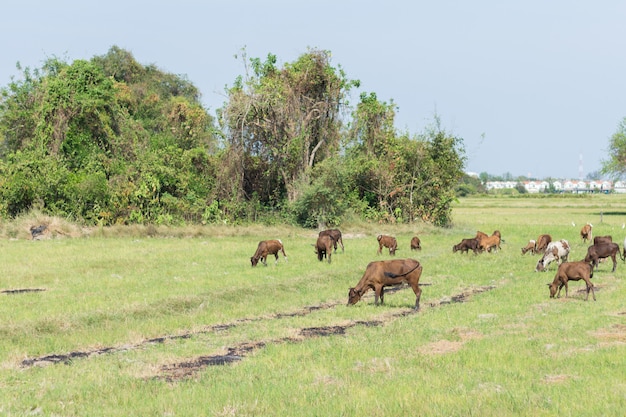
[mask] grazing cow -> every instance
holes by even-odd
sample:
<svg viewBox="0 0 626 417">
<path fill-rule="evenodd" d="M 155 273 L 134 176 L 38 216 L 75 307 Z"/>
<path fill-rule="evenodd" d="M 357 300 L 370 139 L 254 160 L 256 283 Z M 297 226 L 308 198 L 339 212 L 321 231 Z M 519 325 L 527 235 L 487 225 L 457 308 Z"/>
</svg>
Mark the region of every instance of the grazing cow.
<svg viewBox="0 0 626 417">
<path fill-rule="evenodd" d="M 479 240 L 479 249 L 482 251 L 486 251 L 490 252 L 493 250 L 495 253 L 500 248 L 500 244 L 501 240 L 499 236 L 495 235 L 491 235 L 493 236 L 481 237 Z"/>
<path fill-rule="evenodd" d="M 379 248 L 377 252 L 380 255 L 382 252 L 382 248 L 386 246 L 389 250 L 389 254 L 394 256 L 397 249 L 397 241 L 395 237 L 384 235 L 379 235 L 378 234 L 377 239 L 379 243 Z"/>
<path fill-rule="evenodd" d="M 544 252 L 548 245 L 552 240 L 552 239 L 551 235 L 547 234 L 541 234 L 538 238 L 536 242 L 536 244 L 534 252 L 535 254 L 542 253 Z"/>
<path fill-rule="evenodd" d="M 251 258 L 251 263 L 253 267 L 258 264 L 259 260 L 266 266 L 267 266 L 266 260 L 268 255 L 275 255 L 276 260 L 275 263 L 277 263 L 279 257 L 278 253 L 282 252 L 286 262 L 288 260 L 281 240 L 267 240 L 265 241 L 260 241 L 258 245 L 257 249 L 255 253 Z"/>
<path fill-rule="evenodd" d="M 348 305 L 356 304 L 367 291 L 371 289 L 375 291 L 375 304 L 378 305 L 379 298 L 381 306 L 384 302 L 384 287 L 399 285 L 405 282 L 409 284 L 416 295 L 415 310 L 419 310 L 419 304 L 422 290 L 419 286 L 419 282 L 422 272 L 422 266 L 417 260 L 411 259 L 397 259 L 395 260 L 375 261 L 368 264 L 363 276 L 355 287 L 349 289 Z"/>
<path fill-rule="evenodd" d="M 608 243 L 612 243 L 612 236 L 608 235 L 604 236 L 597 236 L 593 238 L 593 244 Z"/>
<path fill-rule="evenodd" d="M 416 236 L 411 239 L 410 246 L 411 250 L 421 250 L 421 243 L 420 239 Z"/>
<path fill-rule="evenodd" d="M 559 297 L 562 287 L 565 287 L 565 297 L 568 298 L 568 281 L 572 281 L 585 280 L 587 293 L 585 299 L 586 302 L 590 291 L 592 293 L 594 301 L 596 300 L 594 288 L 590 280 L 593 276 L 593 267 L 587 262 L 579 261 L 577 262 L 565 262 L 559 265 L 556 275 L 552 283 L 548 284 L 550 292 L 550 298 Z"/>
<path fill-rule="evenodd" d="M 479 248 L 479 243 L 478 239 L 474 238 L 470 238 L 468 239 L 463 239 L 460 243 L 453 246 L 453 253 L 460 251 L 467 254 L 468 250 L 473 250 L 474 254 L 478 254 Z"/>
<path fill-rule="evenodd" d="M 591 241 L 592 239 L 592 224 L 588 223 L 587 224 L 583 226 L 580 232 L 580 235 L 584 243 L 588 242 L 587 241 L 587 240 Z"/>
<path fill-rule="evenodd" d="M 332 237 L 334 241 L 334 247 L 335 253 L 337 250 L 337 246 L 338 242 L 341 246 L 342 250 L 343 253 L 344 251 L 344 247 L 342 239 L 342 234 L 340 230 L 338 229 L 326 229 L 328 230 L 320 231 L 319 233 L 319 237 L 323 236 L 324 235 L 328 235 Z"/>
<path fill-rule="evenodd" d="M 522 255 L 523 255 L 528 252 L 534 253 L 536 244 L 536 241 L 534 240 L 529 240 L 528 244 L 525 247 L 521 248 Z"/>
<path fill-rule="evenodd" d="M 619 249 L 619 245 L 615 243 L 603 243 L 596 245 L 592 245 L 588 247 L 587 255 L 584 259 L 585 262 L 591 262 L 593 266 L 597 271 L 598 265 L 600 259 L 611 257 L 613 264 L 612 272 L 615 272 L 617 263 L 616 262 L 616 255 L 619 255 L 622 260 L 624 260 L 622 254 Z"/>
<path fill-rule="evenodd" d="M 570 251 L 570 246 L 567 240 L 563 239 L 559 241 L 550 242 L 543 255 L 537 263 L 535 271 L 546 271 L 550 263 L 556 260 L 558 265 L 563 262 L 567 262 Z"/>
<path fill-rule="evenodd" d="M 335 241 L 330 234 L 326 234 L 318 237 L 315 248 L 316 253 L 319 261 L 321 261 L 326 257 L 329 264 L 331 263 L 331 257 L 333 249 L 333 245 L 335 244 Z"/>
</svg>

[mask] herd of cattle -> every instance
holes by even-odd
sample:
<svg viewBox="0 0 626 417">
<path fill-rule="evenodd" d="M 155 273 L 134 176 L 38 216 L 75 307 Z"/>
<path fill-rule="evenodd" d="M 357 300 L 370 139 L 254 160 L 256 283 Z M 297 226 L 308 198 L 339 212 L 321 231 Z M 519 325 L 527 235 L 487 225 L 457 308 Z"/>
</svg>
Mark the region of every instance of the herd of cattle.
<svg viewBox="0 0 626 417">
<path fill-rule="evenodd" d="M 614 243 L 611 236 L 600 236 L 592 237 L 592 224 L 587 224 L 579 231 L 583 243 L 594 242 L 588 248 L 585 258 L 580 261 L 568 261 L 571 247 L 566 239 L 555 240 L 548 234 L 542 234 L 536 239 L 532 239 L 521 250 L 522 255 L 528 253 L 542 255 L 535 266 L 535 271 L 546 271 L 552 262 L 556 262 L 558 266 L 554 281 L 548 285 L 551 299 L 560 296 L 561 289 L 565 286 L 565 297 L 568 297 L 568 281 L 584 280 L 586 284 L 586 301 L 591 291 L 594 301 L 596 299 L 593 285 L 590 280 L 601 261 L 611 258 L 613 262 L 613 273 L 616 269 L 618 255 L 624 261 L 626 257 L 626 238 L 622 253 L 618 244 Z M 422 265 L 415 259 L 396 259 L 370 262 L 367 266 L 364 274 L 356 286 L 349 289 L 348 306 L 357 303 L 365 293 L 371 289 L 375 294 L 375 305 L 384 303 L 384 288 L 406 283 L 412 288 L 416 296 L 415 309 L 418 310 L 422 289 L 418 286 L 422 271 Z M 495 230 L 491 235 L 478 231 L 475 237 L 463 239 L 451 249 L 455 252 L 467 253 L 471 250 L 476 255 L 483 252 L 496 252 L 501 249 L 502 238 L 499 230 Z M 314 247 L 318 260 L 331 262 L 332 253 L 337 251 L 339 244 L 344 252 L 341 230 L 336 229 L 320 231 Z M 259 243 L 255 254 L 250 258 L 253 268 L 260 261 L 267 266 L 267 256 L 274 255 L 277 263 L 281 252 L 287 262 L 287 256 L 281 240 L 266 240 Z M 395 237 L 386 235 L 377 235 L 378 247 L 377 255 L 381 254 L 384 247 L 393 256 L 398 248 L 398 243 Z M 421 243 L 419 237 L 415 236 L 410 241 L 410 250 L 421 250 Z"/>
<path fill-rule="evenodd" d="M 618 244 L 613 242 L 612 236 L 592 236 L 592 225 L 588 223 L 581 228 L 580 235 L 583 243 L 594 242 L 587 249 L 585 257 L 580 261 L 568 262 L 571 246 L 565 238 L 554 242 L 550 234 L 542 234 L 536 239 L 529 240 L 528 244 L 521 249 L 522 256 L 527 253 L 540 254 L 541 258 L 537 262 L 535 271 L 546 271 L 551 262 L 556 261 L 558 267 L 554 280 L 549 286 L 551 298 L 559 297 L 561 289 L 565 286 L 565 296 L 568 296 L 568 281 L 584 280 L 586 284 L 586 301 L 590 292 L 596 300 L 593 285 L 590 280 L 593 276 L 594 269 L 598 269 L 599 262 L 611 258 L 613 265 L 612 272 L 616 271 L 617 263 L 616 256 L 620 257 L 622 261 L 626 260 L 626 239 L 624 239 L 623 253 L 621 252 Z M 479 231 L 475 237 L 463 240 L 458 244 L 453 246 L 453 252 L 461 251 L 467 253 L 470 249 L 476 254 L 487 251 L 496 251 L 500 248 L 501 234 L 497 229 L 491 236 Z"/>
</svg>

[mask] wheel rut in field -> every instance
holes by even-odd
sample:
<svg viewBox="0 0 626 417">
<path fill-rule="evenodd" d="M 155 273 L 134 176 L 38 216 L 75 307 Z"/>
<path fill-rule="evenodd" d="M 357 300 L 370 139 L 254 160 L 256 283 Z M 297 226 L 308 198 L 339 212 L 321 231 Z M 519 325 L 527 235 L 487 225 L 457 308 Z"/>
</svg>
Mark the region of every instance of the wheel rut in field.
<svg viewBox="0 0 626 417">
<path fill-rule="evenodd" d="M 154 377 L 172 382 L 189 377 L 204 368 L 211 366 L 227 365 L 241 360 L 252 353 L 270 344 L 298 343 L 314 337 L 321 337 L 339 335 L 344 335 L 349 328 L 361 326 L 368 327 L 381 326 L 398 318 L 417 313 L 412 309 L 403 309 L 391 314 L 387 314 L 377 320 L 363 321 L 351 321 L 344 324 L 318 327 L 300 328 L 296 336 L 267 340 L 247 341 L 227 348 L 224 354 L 201 356 L 185 361 L 162 366 L 159 374 Z M 242 318 L 229 323 L 219 324 L 208 326 L 200 330 L 176 335 L 169 335 L 148 339 L 136 344 L 81 351 L 76 351 L 65 354 L 54 354 L 24 359 L 20 364 L 23 368 L 53 364 L 70 364 L 75 360 L 105 354 L 110 354 L 137 349 L 153 344 L 163 343 L 169 340 L 187 339 L 197 335 L 213 333 L 227 330 L 236 326 L 242 324 L 293 317 L 305 316 L 316 311 L 334 308 L 338 305 L 344 305 L 344 302 L 330 302 L 304 308 L 296 311 L 252 318 Z M 422 307 L 434 308 L 452 303 L 467 302 L 472 295 L 495 289 L 494 285 L 473 287 L 443 299 L 422 304 Z M 409 288 L 408 286 L 401 286 L 387 289 L 386 293 L 394 292 Z"/>
<path fill-rule="evenodd" d="M 27 293 L 34 292 L 41 292 L 46 291 L 46 289 L 40 288 L 21 288 L 19 289 L 9 289 L 0 291 L 0 293 L 11 295 Z"/>
</svg>

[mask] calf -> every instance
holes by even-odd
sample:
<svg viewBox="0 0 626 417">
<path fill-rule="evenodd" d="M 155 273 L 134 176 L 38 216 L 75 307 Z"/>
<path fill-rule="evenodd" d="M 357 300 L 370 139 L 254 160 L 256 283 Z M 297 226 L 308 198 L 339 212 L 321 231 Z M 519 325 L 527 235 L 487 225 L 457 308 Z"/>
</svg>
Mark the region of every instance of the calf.
<svg viewBox="0 0 626 417">
<path fill-rule="evenodd" d="M 589 246 L 586 257 L 584 259 L 585 262 L 590 262 L 597 271 L 598 265 L 600 259 L 604 259 L 610 257 L 612 258 L 613 264 L 612 272 L 615 272 L 617 264 L 616 261 L 616 255 L 619 255 L 622 260 L 624 260 L 622 254 L 619 249 L 619 245 L 615 243 L 600 243 L 602 244 L 593 245 Z"/>
<path fill-rule="evenodd" d="M 469 238 L 471 239 L 463 239 L 460 243 L 453 246 L 453 253 L 460 251 L 463 253 L 467 253 L 470 249 L 475 253 L 473 254 L 478 254 L 479 248 L 479 244 L 478 239 L 474 238 Z"/>
<path fill-rule="evenodd" d="M 279 257 L 278 253 L 282 252 L 286 262 L 288 260 L 281 240 L 267 240 L 265 241 L 260 241 L 257 247 L 255 254 L 251 257 L 251 261 L 252 267 L 256 266 L 260 260 L 266 267 L 267 265 L 266 261 L 268 255 L 275 255 L 276 260 L 275 263 L 277 263 Z"/>
<path fill-rule="evenodd" d="M 416 295 L 416 299 L 414 309 L 419 311 L 419 304 L 422 290 L 419 286 L 419 282 L 422 272 L 422 266 L 417 260 L 411 259 L 398 259 L 396 260 L 390 260 L 370 262 L 367 266 L 363 276 L 355 287 L 349 289 L 348 305 L 356 304 L 367 291 L 371 289 L 375 291 L 375 305 L 378 305 L 379 298 L 381 306 L 384 302 L 384 287 L 399 285 L 405 282 L 409 284 Z"/>
<path fill-rule="evenodd" d="M 535 240 L 529 240 L 528 244 L 525 247 L 521 248 L 522 255 L 523 255 L 528 252 L 535 253 L 534 250 L 535 250 L 536 242 Z"/>
<path fill-rule="evenodd" d="M 580 232 L 580 235 L 584 243 L 588 242 L 586 241 L 588 240 L 592 241 L 592 224 L 588 223 L 587 224 L 583 226 Z"/>
<path fill-rule="evenodd" d="M 411 250 L 421 250 L 421 243 L 420 239 L 416 236 L 411 239 L 410 246 Z"/>
<path fill-rule="evenodd" d="M 591 291 L 594 301 L 596 300 L 594 288 L 590 280 L 593 276 L 593 267 L 587 262 L 580 261 L 576 262 L 565 262 L 559 265 L 556 275 L 552 283 L 548 284 L 550 292 L 550 298 L 559 297 L 562 286 L 565 287 L 565 297 L 568 298 L 568 281 L 573 281 L 584 280 L 586 284 L 586 294 L 585 301 L 587 301 L 590 290 Z"/>
<path fill-rule="evenodd" d="M 559 241 L 550 242 L 543 255 L 541 259 L 537 263 L 535 271 L 546 271 L 550 263 L 556 260 L 558 265 L 562 262 L 567 262 L 570 251 L 570 247 L 568 241 L 563 239 Z"/>
<path fill-rule="evenodd" d="M 384 235 L 379 235 L 378 234 L 377 239 L 379 243 L 379 248 L 377 252 L 380 255 L 382 252 L 382 248 L 386 246 L 389 250 L 389 254 L 394 256 L 397 249 L 397 241 L 395 237 Z"/>
<path fill-rule="evenodd" d="M 331 257 L 333 249 L 333 245 L 336 244 L 334 240 L 331 235 L 327 234 L 326 235 L 322 235 L 318 237 L 315 248 L 316 253 L 319 261 L 321 261 L 326 257 L 329 264 L 331 263 Z"/>
<path fill-rule="evenodd" d="M 337 244 L 341 244 L 342 252 L 344 252 L 344 247 L 342 239 L 342 234 L 340 230 L 338 229 L 326 229 L 328 230 L 320 231 L 318 236 L 320 237 L 324 235 L 328 235 L 331 236 L 334 241 L 334 247 L 335 253 L 337 250 Z"/>
</svg>

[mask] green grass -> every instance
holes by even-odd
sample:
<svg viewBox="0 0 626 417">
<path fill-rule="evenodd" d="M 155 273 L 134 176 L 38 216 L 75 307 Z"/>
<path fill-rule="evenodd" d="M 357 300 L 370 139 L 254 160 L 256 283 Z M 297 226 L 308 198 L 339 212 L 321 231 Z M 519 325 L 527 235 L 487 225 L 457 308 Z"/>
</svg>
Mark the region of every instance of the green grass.
<svg viewBox="0 0 626 417">
<path fill-rule="evenodd" d="M 99 230 L 84 237 L 31 241 L 24 238 L 0 240 L 0 290 L 44 289 L 16 294 L 0 293 L 0 416 L 44 415 L 49 416 L 326 416 L 331 415 L 366 416 L 529 416 L 621 416 L 626 405 L 626 321 L 626 288 L 623 282 L 626 265 L 620 260 L 615 274 L 605 262 L 593 276 L 598 301 L 584 302 L 583 283 L 570 284 L 570 298 L 550 299 L 546 284 L 554 278 L 555 264 L 545 273 L 533 272 L 538 255 L 521 255 L 520 248 L 543 232 L 572 244 L 571 260 L 583 259 L 586 248 L 578 234 L 584 222 L 594 224 L 594 235 L 611 234 L 621 247 L 626 231 L 626 195 L 536 198 L 464 198 L 453 209 L 454 227 L 440 230 L 426 225 L 342 225 L 346 250 L 333 255 L 332 264 L 318 262 L 313 251 L 315 232 L 285 227 L 211 228 L 149 231 Z M 348 287 L 356 285 L 369 261 L 390 258 L 388 254 L 377 255 L 377 233 L 395 234 L 401 247 L 396 257 L 415 257 L 424 265 L 422 310 L 412 315 L 414 296 L 409 288 L 387 293 L 384 306 L 374 307 L 371 292 L 354 306 L 346 307 Z M 489 233 L 500 229 L 504 242 L 499 254 L 452 254 L 451 246 L 479 230 Z M 289 260 L 251 268 L 249 260 L 260 239 L 282 238 Z M 166 369 L 247 347 L 240 361 L 228 365 L 202 367 L 184 377 Z M 22 366 L 22 360 L 84 352 L 67 363 Z M 342 330 L 327 336 L 305 337 L 306 329 L 328 327 Z M 412 235 L 419 234 L 424 250 L 411 253 L 408 247 Z M 455 295 L 483 288 L 464 302 L 455 302 Z M 1 224 L 14 235 L 25 225 Z"/>
</svg>

